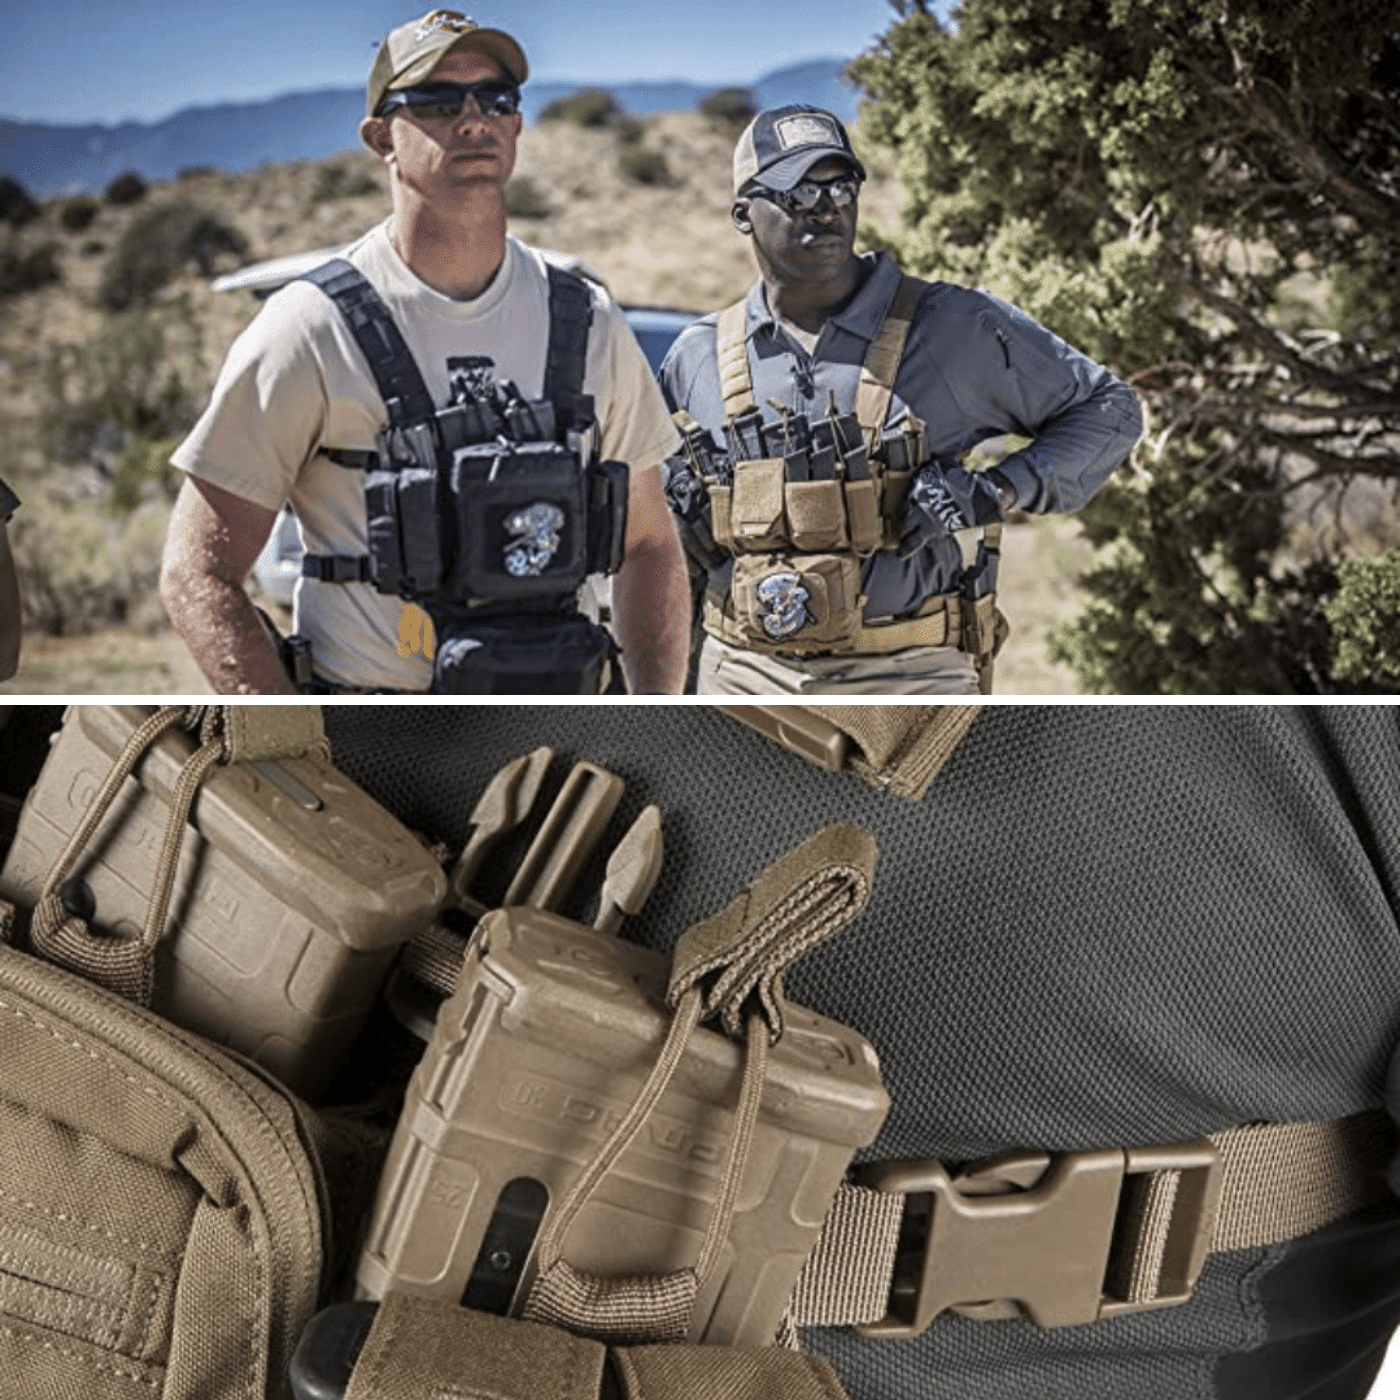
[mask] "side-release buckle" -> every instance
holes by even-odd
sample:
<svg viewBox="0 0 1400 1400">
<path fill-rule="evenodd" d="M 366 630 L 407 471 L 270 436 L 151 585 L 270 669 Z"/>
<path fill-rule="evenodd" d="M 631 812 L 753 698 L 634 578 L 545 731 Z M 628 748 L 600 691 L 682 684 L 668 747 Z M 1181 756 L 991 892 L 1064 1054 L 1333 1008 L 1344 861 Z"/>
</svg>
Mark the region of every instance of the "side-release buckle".
<svg viewBox="0 0 1400 1400">
<path fill-rule="evenodd" d="M 849 737 L 829 721 L 798 706 L 746 704 L 719 704 L 714 707 L 750 726 L 795 754 L 831 772 L 840 772 L 844 768 L 850 745 Z"/>
<path fill-rule="evenodd" d="M 888 1315 L 858 1329 L 866 1337 L 900 1337 L 920 1334 L 939 1313 L 950 1308 L 981 1320 L 1024 1314 L 1040 1326 L 1063 1326 L 1187 1302 L 1213 1240 L 1222 1174 L 1217 1147 L 1204 1139 L 1170 1146 L 1077 1152 L 1056 1156 L 1035 1152 L 1011 1153 L 974 1167 L 954 1179 L 937 1161 L 879 1163 L 862 1172 L 861 1184 L 907 1197 Z"/>
</svg>

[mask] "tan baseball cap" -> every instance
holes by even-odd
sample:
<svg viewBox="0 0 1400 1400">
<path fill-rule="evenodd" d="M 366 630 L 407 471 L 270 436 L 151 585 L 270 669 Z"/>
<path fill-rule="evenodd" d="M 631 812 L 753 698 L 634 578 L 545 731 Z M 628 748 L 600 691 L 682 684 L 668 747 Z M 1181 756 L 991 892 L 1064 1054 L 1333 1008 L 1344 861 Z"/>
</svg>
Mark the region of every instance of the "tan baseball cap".
<svg viewBox="0 0 1400 1400">
<path fill-rule="evenodd" d="M 392 30 L 383 41 L 373 63 L 366 90 L 366 116 L 374 116 L 387 91 L 409 87 L 425 79 L 448 50 L 459 47 L 474 49 L 495 61 L 519 85 L 528 78 L 528 62 L 518 42 L 504 31 L 480 26 L 476 21 L 454 10 L 438 9 Z"/>
</svg>

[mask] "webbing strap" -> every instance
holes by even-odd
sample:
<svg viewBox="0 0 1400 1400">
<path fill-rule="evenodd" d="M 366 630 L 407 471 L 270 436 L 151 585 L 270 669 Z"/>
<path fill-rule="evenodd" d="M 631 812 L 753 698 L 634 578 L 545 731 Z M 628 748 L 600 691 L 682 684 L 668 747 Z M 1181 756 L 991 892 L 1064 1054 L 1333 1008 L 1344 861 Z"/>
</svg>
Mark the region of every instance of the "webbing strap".
<svg viewBox="0 0 1400 1400">
<path fill-rule="evenodd" d="M 1327 1122 L 1250 1125 L 1218 1132 L 1208 1138 L 1220 1156 L 1220 1199 L 1207 1246 L 1211 1253 L 1283 1243 L 1322 1228 L 1388 1196 L 1384 1174 L 1394 1150 L 1394 1130 L 1384 1114 L 1378 1111 Z M 817 1247 L 799 1276 L 789 1312 L 798 1325 L 874 1324 L 887 1316 L 908 1196 L 849 1183 L 841 1189 L 825 1221 Z M 1151 1306 L 1158 1295 L 1184 1171 L 1164 1170 L 1143 1178 L 1143 1189 L 1120 1229 L 1108 1266 L 1122 1310 Z M 1036 1275 L 1037 1261 L 1031 1256 L 1024 1261 L 1028 1278 Z"/>
<path fill-rule="evenodd" d="M 304 279 L 317 286 L 337 304 L 373 375 L 392 425 L 398 426 L 432 417 L 435 408 L 419 369 L 386 305 L 366 278 L 346 260 L 336 258 L 303 275 Z"/>
<path fill-rule="evenodd" d="M 548 268 L 550 307 L 550 327 L 542 397 L 567 411 L 574 405 L 583 391 L 589 333 L 593 315 L 592 296 L 584 280 L 551 264 Z"/>
<path fill-rule="evenodd" d="M 881 436 L 912 319 L 927 283 L 906 274 L 902 279 L 879 331 L 869 347 L 862 369 L 855 404 L 855 412 L 872 449 Z"/>
<path fill-rule="evenodd" d="M 721 393 L 723 397 L 725 413 L 729 419 L 757 410 L 748 363 L 746 330 L 747 320 L 746 301 L 740 301 L 722 311 L 718 317 L 716 346 Z"/>
</svg>

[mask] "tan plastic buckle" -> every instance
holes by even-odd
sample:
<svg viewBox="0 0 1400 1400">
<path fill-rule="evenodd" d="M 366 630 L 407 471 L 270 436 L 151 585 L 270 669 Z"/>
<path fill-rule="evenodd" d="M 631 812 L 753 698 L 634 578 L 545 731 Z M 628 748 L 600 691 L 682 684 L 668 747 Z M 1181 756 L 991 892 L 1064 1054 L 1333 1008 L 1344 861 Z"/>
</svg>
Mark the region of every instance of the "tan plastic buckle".
<svg viewBox="0 0 1400 1400">
<path fill-rule="evenodd" d="M 922 1333 L 939 1313 L 950 1308 L 982 1320 L 1023 1314 L 1042 1327 L 1071 1325 L 1188 1301 L 1212 1241 L 1222 1176 L 1217 1148 L 1205 1139 L 1160 1147 L 1088 1151 L 1055 1156 L 1033 1152 L 1009 1154 L 973 1168 L 954 1180 L 937 1161 L 880 1163 L 862 1172 L 862 1184 L 909 1197 L 888 1316 L 857 1329 L 869 1337 L 905 1337 Z M 1125 1182 L 1130 1176 L 1179 1172 L 1164 1238 L 1156 1239 L 1154 1283 L 1145 1299 L 1114 1296 L 1108 1281 Z"/>
<path fill-rule="evenodd" d="M 798 706 L 754 704 L 717 704 L 715 708 L 750 726 L 790 751 L 831 772 L 840 772 L 844 768 L 850 744 L 849 736 L 828 721 Z"/>
</svg>

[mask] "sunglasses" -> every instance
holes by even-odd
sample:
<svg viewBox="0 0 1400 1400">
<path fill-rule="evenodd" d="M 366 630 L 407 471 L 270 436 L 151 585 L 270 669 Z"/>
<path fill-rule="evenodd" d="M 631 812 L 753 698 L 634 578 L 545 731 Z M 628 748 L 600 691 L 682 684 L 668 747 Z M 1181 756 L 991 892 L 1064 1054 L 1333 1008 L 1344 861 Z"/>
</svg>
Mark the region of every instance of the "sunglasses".
<svg viewBox="0 0 1400 1400">
<path fill-rule="evenodd" d="M 754 185 L 748 193 L 763 198 L 777 205 L 790 215 L 811 213 L 816 210 L 824 196 L 829 196 L 834 206 L 839 209 L 856 203 L 863 182 L 854 174 L 827 181 L 804 180 L 788 191 L 773 190 L 761 185 Z"/>
<path fill-rule="evenodd" d="M 379 109 L 380 115 L 387 115 L 401 106 L 424 120 L 455 120 L 462 114 L 467 98 L 474 100 L 482 115 L 503 119 L 519 112 L 521 96 L 519 88 L 512 83 L 500 81 L 485 81 L 474 83 L 459 83 L 442 81 L 393 91 L 387 94 Z"/>
</svg>

